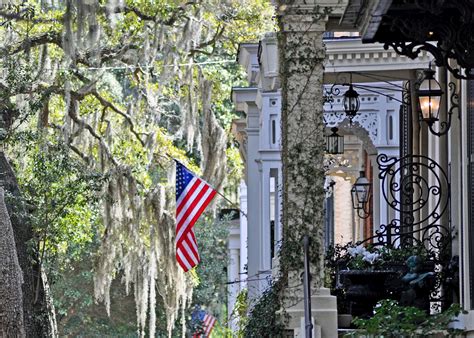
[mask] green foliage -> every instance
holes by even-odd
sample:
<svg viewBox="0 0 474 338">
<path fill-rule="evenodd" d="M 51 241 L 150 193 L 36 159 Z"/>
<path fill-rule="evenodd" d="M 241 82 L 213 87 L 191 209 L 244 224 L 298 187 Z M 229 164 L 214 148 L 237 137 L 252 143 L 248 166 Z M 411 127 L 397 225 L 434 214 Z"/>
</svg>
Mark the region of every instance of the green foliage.
<svg viewBox="0 0 474 338">
<path fill-rule="evenodd" d="M 236 337 L 241 338 L 245 336 L 245 332 L 248 322 L 248 289 L 243 289 L 237 296 L 233 311 L 231 317 L 232 318 L 236 318 L 237 320 L 238 331 L 236 333 Z"/>
<path fill-rule="evenodd" d="M 99 193 L 110 174 L 119 171 L 127 172 L 137 189 L 133 198 L 140 199 L 159 185 L 167 187 L 174 185 L 169 180 L 170 156 L 193 163 L 192 169 L 197 171 L 201 157 L 195 140 L 187 140 L 186 130 L 192 125 L 199 131 L 202 111 L 201 83 L 204 79 L 212 82 L 212 111 L 226 130 L 234 116 L 230 99 L 231 86 L 244 83 L 243 72 L 234 61 L 238 43 L 254 41 L 264 32 L 272 29 L 272 5 L 265 0 L 191 2 L 170 0 L 149 1 L 141 0 L 127 0 L 110 14 L 109 2 L 99 1 L 100 6 L 74 1 L 50 5 L 33 0 L 22 2 L 22 11 L 6 9 L 0 15 L 3 23 L 0 30 L 5 39 L 0 55 L 0 65 L 6 73 L 0 99 L 4 122 L 0 127 L 0 136 L 8 135 L 6 151 L 14 161 L 15 170 L 26 202 L 29 207 L 35 233 L 32 246 L 38 252 L 50 280 L 60 323 L 60 334 L 93 336 L 109 334 L 126 336 L 132 332 L 136 317 L 121 312 L 135 313 L 133 302 L 123 295 L 122 285 L 116 282 L 112 291 L 112 319 L 106 318 L 104 309 L 93 303 L 93 265 L 103 257 L 96 254 L 109 225 L 104 222 L 101 206 L 111 199 Z M 194 292 L 194 302 L 213 309 L 223 322 L 226 317 L 225 301 L 226 287 L 226 250 L 227 224 L 211 221 L 196 228 L 202 262 L 197 271 L 201 282 Z M 113 247 L 121 258 L 132 250 L 146 251 L 151 241 L 148 232 L 142 230 L 136 244 Z M 229 183 L 237 186 L 242 167 L 238 153 L 233 149 L 229 158 Z M 157 332 L 164 334 L 166 330 L 163 308 L 171 305 L 157 299 Z M 110 264 L 117 277 L 121 274 L 121 262 L 115 261 Z M 163 207 L 172 209 L 171 195 L 167 193 Z M 198 66 L 181 66 L 193 63 L 206 63 Z M 138 221 L 140 227 L 149 227 Z"/>
<path fill-rule="evenodd" d="M 229 94 L 233 87 L 244 86 L 246 83 L 244 73 L 239 64 L 233 63 L 226 63 L 222 64 L 211 64 L 203 69 L 204 76 L 213 83 L 213 89 L 212 93 L 213 99 L 213 110 L 222 126 L 227 130 L 229 130 L 232 120 L 236 117 L 233 103 Z M 213 60 L 219 60 L 219 57 L 214 57 Z M 199 58 L 204 61 L 210 58 Z"/>
<path fill-rule="evenodd" d="M 428 251 L 422 246 L 416 246 L 397 248 L 370 245 L 365 246 L 359 245 L 350 242 L 344 245 L 337 244 L 328 248 L 325 255 L 325 266 L 324 285 L 332 290 L 333 294 L 337 294 L 336 285 L 337 273 L 341 270 L 391 270 L 406 266 L 406 260 L 411 256 L 415 256 L 420 257 L 421 261 L 428 262 L 433 258 L 433 253 Z"/>
<path fill-rule="evenodd" d="M 231 338 L 235 337 L 234 334 L 231 329 L 220 323 L 216 322 L 216 323 L 212 332 L 212 336 L 214 337 L 225 338 Z"/>
<path fill-rule="evenodd" d="M 86 245 L 75 251 L 75 259 L 68 254 L 61 255 L 57 261 L 56 269 L 50 269 L 50 279 L 53 284 L 52 291 L 60 335 L 75 337 L 79 335 L 85 337 L 113 336 L 118 337 L 136 337 L 135 304 L 132 295 L 127 296 L 123 286 L 119 281 L 115 282 L 111 293 L 112 305 L 112 312 L 110 318 L 101 304 L 97 304 L 94 299 L 94 289 L 92 265 L 94 260 L 93 252 L 97 251 L 98 237 L 94 242 Z"/>
<path fill-rule="evenodd" d="M 34 230 L 42 247 L 41 251 L 50 257 L 68 252 L 68 246 L 82 245 L 92 241 L 92 224 L 97 217 L 97 207 L 99 192 L 102 187 L 103 178 L 101 174 L 88 170 L 81 161 L 71 155 L 68 149 L 59 143 L 46 139 L 40 134 L 30 134 L 29 143 L 22 142 L 15 145 L 24 148 L 23 157 L 14 162 L 18 169 L 18 181 L 24 197 L 28 204 L 32 206 L 31 218 Z"/>
<path fill-rule="evenodd" d="M 228 263 L 227 248 L 227 240 L 229 232 L 230 220 L 222 220 L 198 222 L 195 226 L 195 232 L 199 247 L 199 253 L 202 260 L 196 269 L 199 280 L 198 285 L 194 288 L 193 293 L 192 303 L 188 312 L 192 312 L 194 305 L 199 305 L 218 319 L 219 323 L 226 323 L 227 315 L 226 309 L 227 289 L 227 267 Z"/>
<path fill-rule="evenodd" d="M 284 279 L 280 278 L 277 282 L 272 283 L 263 293 L 251 310 L 249 314 L 249 318 L 246 326 L 245 327 L 245 337 L 263 337 L 267 338 L 274 337 L 284 337 L 284 331 L 289 318 L 284 310 L 282 299 L 282 293 L 284 286 Z"/>
<path fill-rule="evenodd" d="M 369 319 L 362 319 L 358 318 L 352 321 L 360 330 L 349 333 L 347 336 L 352 337 L 371 335 L 378 337 L 394 338 L 403 337 L 426 337 L 432 334 L 442 333 L 446 336 L 453 336 L 462 333 L 462 330 L 451 328 L 448 325 L 454 322 L 459 314 L 463 313 L 462 308 L 459 304 L 453 304 L 445 311 L 441 313 L 433 315 L 429 315 L 424 311 L 414 307 L 409 307 L 399 306 L 395 300 L 383 300 L 377 304 L 374 310 L 374 316 Z"/>
</svg>

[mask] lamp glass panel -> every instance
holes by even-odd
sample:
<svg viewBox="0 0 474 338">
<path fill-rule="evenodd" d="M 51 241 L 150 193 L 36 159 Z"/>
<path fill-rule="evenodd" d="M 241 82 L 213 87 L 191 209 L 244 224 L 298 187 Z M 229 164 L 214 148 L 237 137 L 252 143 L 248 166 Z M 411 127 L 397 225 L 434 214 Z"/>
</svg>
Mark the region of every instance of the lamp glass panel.
<svg viewBox="0 0 474 338">
<path fill-rule="evenodd" d="M 347 112 L 351 112 L 355 113 L 358 111 L 360 104 L 358 97 L 345 97 L 344 100 L 344 110 Z"/>
<path fill-rule="evenodd" d="M 351 198 L 353 206 L 353 209 L 356 210 L 361 208 L 361 204 L 360 206 L 357 196 L 356 189 L 353 187 L 351 190 Z"/>
<path fill-rule="evenodd" d="M 429 96 L 421 96 L 419 97 L 421 112 L 422 110 L 422 116 L 424 120 L 428 120 L 431 119 L 431 106 L 432 104 Z"/>
<path fill-rule="evenodd" d="M 328 136 L 327 137 L 327 145 L 326 152 L 330 154 L 342 154 L 344 151 L 344 137 L 340 135 L 336 134 L 332 134 Z"/>
<path fill-rule="evenodd" d="M 337 139 L 334 139 L 336 138 L 330 136 L 329 138 L 328 136 L 328 153 L 332 154 L 337 153 Z"/>
<path fill-rule="evenodd" d="M 368 192 L 369 186 L 367 185 L 357 185 L 356 187 L 356 191 L 357 197 L 359 204 L 365 204 L 368 200 Z"/>
<path fill-rule="evenodd" d="M 438 120 L 439 111 L 442 92 L 441 88 L 438 82 L 433 78 L 426 78 L 421 84 L 418 91 L 419 95 L 419 101 L 422 114 L 422 118 L 427 121 L 434 121 Z"/>
</svg>

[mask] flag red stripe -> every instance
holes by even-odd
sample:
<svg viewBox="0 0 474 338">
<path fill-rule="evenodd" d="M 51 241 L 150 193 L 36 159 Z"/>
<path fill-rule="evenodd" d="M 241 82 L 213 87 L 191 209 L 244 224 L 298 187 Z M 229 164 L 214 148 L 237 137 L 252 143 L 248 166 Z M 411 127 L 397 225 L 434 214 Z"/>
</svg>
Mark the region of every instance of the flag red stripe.
<svg viewBox="0 0 474 338">
<path fill-rule="evenodd" d="M 190 264 L 193 266 L 197 265 L 199 262 L 198 256 L 194 254 L 190 244 L 187 238 L 185 239 L 184 239 L 182 243 L 183 247 L 185 250 L 186 257 L 189 257 Z"/>
<path fill-rule="evenodd" d="M 203 181 L 199 180 L 199 183 L 192 193 L 186 201 L 185 205 L 180 204 L 179 206 L 183 206 L 181 212 L 177 214 L 176 219 L 177 217 L 177 223 L 179 224 L 186 220 L 190 213 L 193 213 L 195 210 L 195 204 L 199 202 L 202 197 L 203 193 L 204 195 L 208 189 L 210 189 Z"/>
<path fill-rule="evenodd" d="M 177 252 L 178 254 L 179 260 L 178 262 L 186 272 L 193 268 L 194 267 L 193 263 L 189 257 L 186 257 L 186 251 L 184 247 L 183 248 L 179 248 Z"/>
<path fill-rule="evenodd" d="M 195 333 L 193 334 L 193 338 L 209 337 L 211 333 L 216 322 L 216 318 L 213 316 L 206 313 L 203 318 L 201 322 L 202 330 L 202 334 L 200 333 Z"/>
<path fill-rule="evenodd" d="M 189 223 L 186 230 L 184 231 L 182 235 L 178 241 L 178 246 L 179 244 L 190 229 L 191 228 L 192 228 L 200 216 L 207 206 L 211 201 L 216 194 L 216 193 L 213 189 L 207 198 L 201 206 L 198 211 Z"/>
<path fill-rule="evenodd" d="M 182 244 L 180 248 L 183 257 L 190 266 L 192 268 L 197 265 L 198 261 L 197 263 L 194 259 L 193 260 L 189 253 L 185 246 Z"/>
<path fill-rule="evenodd" d="M 184 195 L 184 196 L 181 201 L 177 201 L 176 217 L 178 215 L 187 202 L 191 197 L 193 193 L 199 185 L 201 182 L 201 180 L 200 179 L 196 179 L 194 183 L 193 183 L 191 187 L 187 192 L 186 190 L 181 193 Z"/>
<path fill-rule="evenodd" d="M 192 228 L 202 213 L 209 203 L 209 196 L 213 195 L 213 190 L 206 187 L 206 190 L 203 189 L 205 198 L 200 196 L 200 200 L 194 203 L 193 204 L 193 211 L 183 220 L 182 218 L 182 222 L 178 222 L 177 237 L 176 239 L 178 243 L 183 239 Z"/>
<path fill-rule="evenodd" d="M 208 186 L 203 186 L 201 190 L 199 191 L 197 195 L 190 203 L 187 207 L 183 214 L 179 215 L 177 221 L 177 233 L 178 235 L 177 240 L 179 240 L 184 234 L 184 230 L 180 236 L 179 234 L 183 225 L 187 227 L 191 227 L 195 224 L 188 221 L 189 216 L 196 215 L 200 216 L 200 209 L 196 212 L 196 207 L 202 200 L 203 195 L 210 189 Z"/>
<path fill-rule="evenodd" d="M 194 247 L 198 255 L 199 258 L 198 246 L 197 245 L 197 241 L 193 230 L 192 232 L 190 232 L 193 239 Z"/>
<path fill-rule="evenodd" d="M 197 246 L 197 244 L 195 249 L 193 245 L 193 244 L 188 241 L 186 236 L 185 240 L 181 241 L 178 250 L 180 250 L 183 256 L 183 257 L 190 266 L 191 268 L 195 266 L 200 262 L 200 258 L 198 253 L 196 250 Z M 189 270 L 189 268 L 186 268 L 185 271 Z M 183 266 L 182 264 L 179 265 Z"/>
<path fill-rule="evenodd" d="M 190 249 L 196 258 L 197 256 L 198 261 L 200 260 L 199 258 L 199 254 L 197 251 L 197 246 L 196 239 L 195 239 L 193 231 L 189 231 L 187 237 L 187 241 L 190 248 Z"/>
<path fill-rule="evenodd" d="M 191 195 L 189 199 L 194 198 L 191 200 L 187 200 L 186 204 L 186 208 L 184 211 L 184 213 L 180 213 L 177 217 L 178 217 L 178 223 L 180 223 L 184 220 L 193 212 L 196 205 L 200 201 L 202 197 L 206 192 L 210 188 L 206 185 L 201 182 L 198 186 L 202 185 L 201 189 L 198 191 L 196 196 L 192 197 Z"/>
<path fill-rule="evenodd" d="M 182 251 L 181 248 L 178 248 L 176 252 L 176 256 L 178 263 L 183 269 L 186 273 L 191 267 L 186 266 L 189 264 L 188 262 L 183 260 L 179 254 L 180 252 L 182 255 Z"/>
<path fill-rule="evenodd" d="M 215 321 L 215 318 L 210 325 L 209 327 L 210 328 L 206 330 L 206 336 L 210 336 L 211 333 L 213 329 Z"/>
<path fill-rule="evenodd" d="M 209 336 L 214 326 L 216 320 L 215 317 L 206 314 L 203 325 L 205 329 L 204 332 L 206 336 Z"/>
</svg>

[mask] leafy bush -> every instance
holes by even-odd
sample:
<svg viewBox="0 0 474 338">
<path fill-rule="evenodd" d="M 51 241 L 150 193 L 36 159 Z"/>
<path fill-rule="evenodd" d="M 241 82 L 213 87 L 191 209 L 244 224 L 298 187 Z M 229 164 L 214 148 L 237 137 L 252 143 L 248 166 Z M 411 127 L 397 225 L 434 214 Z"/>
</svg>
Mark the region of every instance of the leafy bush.
<svg viewBox="0 0 474 338">
<path fill-rule="evenodd" d="M 288 320 L 286 312 L 284 312 L 281 293 L 284 286 L 284 279 L 280 279 L 275 282 L 264 292 L 250 312 L 248 321 L 245 330 L 245 337 L 282 337 Z"/>
<path fill-rule="evenodd" d="M 354 331 L 346 335 L 346 337 L 355 337 L 369 335 L 376 337 L 398 337 L 425 337 L 431 334 L 441 333 L 447 336 L 453 336 L 462 332 L 462 330 L 448 327 L 452 322 L 456 321 L 455 317 L 464 312 L 459 304 L 453 304 L 445 311 L 439 314 L 431 315 L 424 311 L 414 307 L 408 307 L 400 306 L 395 300 L 383 300 L 377 304 L 374 312 L 374 316 L 369 319 L 364 319 L 356 318 L 352 323 L 361 330 Z"/>
</svg>

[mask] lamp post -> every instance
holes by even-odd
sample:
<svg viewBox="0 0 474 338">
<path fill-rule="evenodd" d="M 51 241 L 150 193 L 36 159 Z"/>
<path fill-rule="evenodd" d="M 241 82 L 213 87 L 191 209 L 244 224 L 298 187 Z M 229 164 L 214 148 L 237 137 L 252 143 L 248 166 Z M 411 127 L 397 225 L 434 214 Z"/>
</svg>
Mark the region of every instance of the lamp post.
<svg viewBox="0 0 474 338">
<path fill-rule="evenodd" d="M 363 219 L 367 219 L 370 215 L 370 206 L 371 184 L 365 176 L 365 172 L 360 170 L 360 176 L 358 177 L 351 190 L 351 195 L 353 207 L 354 210 L 357 211 L 358 216 Z"/>
<path fill-rule="evenodd" d="M 344 136 L 338 134 L 338 128 L 336 127 L 332 127 L 334 128 L 331 128 L 332 133 L 331 134 L 326 136 L 326 153 L 329 154 L 343 154 L 344 152 Z"/>
<path fill-rule="evenodd" d="M 303 278 L 304 294 L 304 302 L 305 324 L 305 338 L 312 338 L 312 330 L 313 328 L 311 314 L 311 291 L 310 284 L 311 278 L 309 260 L 309 248 L 310 240 L 307 234 L 303 237 L 304 259 L 304 274 Z"/>
</svg>

